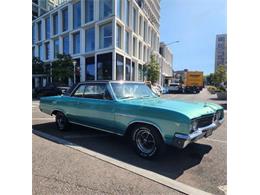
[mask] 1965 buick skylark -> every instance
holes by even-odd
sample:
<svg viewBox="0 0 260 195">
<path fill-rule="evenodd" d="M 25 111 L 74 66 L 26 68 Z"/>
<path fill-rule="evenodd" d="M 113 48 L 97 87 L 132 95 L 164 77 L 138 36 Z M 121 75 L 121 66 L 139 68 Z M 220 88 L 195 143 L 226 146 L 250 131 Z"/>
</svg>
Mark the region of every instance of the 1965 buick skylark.
<svg viewBox="0 0 260 195">
<path fill-rule="evenodd" d="M 143 82 L 113 81 L 94 81 L 90 82 L 79 83 L 69 95 L 46 97 L 40 99 L 40 110 L 45 113 L 56 116 L 56 125 L 59 130 L 65 130 L 69 128 L 71 124 L 77 124 L 116 134 L 129 136 L 136 151 L 141 156 L 147 158 L 153 157 L 163 152 L 166 144 L 175 146 L 180 148 L 184 148 L 190 143 L 202 138 L 210 136 L 215 129 L 224 122 L 224 112 L 221 106 L 211 103 L 197 103 L 174 100 L 166 100 L 161 98 L 156 95 Z"/>
</svg>

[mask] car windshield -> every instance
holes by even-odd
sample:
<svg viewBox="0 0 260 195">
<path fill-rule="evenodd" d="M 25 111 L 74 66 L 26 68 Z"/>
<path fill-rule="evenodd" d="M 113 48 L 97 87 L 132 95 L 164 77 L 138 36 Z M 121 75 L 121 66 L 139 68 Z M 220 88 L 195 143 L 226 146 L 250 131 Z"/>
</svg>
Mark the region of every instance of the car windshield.
<svg viewBox="0 0 260 195">
<path fill-rule="evenodd" d="M 138 98 L 142 98 L 159 97 L 153 93 L 150 88 L 143 83 L 111 83 L 112 87 L 117 99 L 123 99 Z"/>
</svg>

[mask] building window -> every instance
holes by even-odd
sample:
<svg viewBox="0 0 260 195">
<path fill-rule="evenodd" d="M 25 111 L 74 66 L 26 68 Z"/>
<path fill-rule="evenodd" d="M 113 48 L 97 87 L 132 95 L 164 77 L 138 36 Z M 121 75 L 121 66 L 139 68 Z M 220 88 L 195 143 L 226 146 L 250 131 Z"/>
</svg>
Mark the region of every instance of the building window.
<svg viewBox="0 0 260 195">
<path fill-rule="evenodd" d="M 45 44 L 45 59 L 48 60 L 50 59 L 49 54 L 50 56 L 50 43 L 48 42 L 46 43 Z"/>
<path fill-rule="evenodd" d="M 86 80 L 95 80 L 95 57 L 89 57 L 87 58 L 86 59 L 85 72 L 86 70 L 85 75 Z"/>
<path fill-rule="evenodd" d="M 42 42 L 40 45 L 39 43 L 38 52 L 38 57 L 41 59 L 39 60 L 43 60 L 43 47 Z"/>
<path fill-rule="evenodd" d="M 35 24 L 33 22 L 32 29 L 32 44 L 35 44 Z"/>
<path fill-rule="evenodd" d="M 98 47 L 102 48 L 106 48 L 112 46 L 112 24 L 110 23 L 108 24 L 107 24 L 100 26 L 99 38 L 100 46 Z"/>
<path fill-rule="evenodd" d="M 95 49 L 95 28 L 93 27 L 94 28 L 87 29 L 85 32 L 85 51 L 87 52 L 94 51 Z"/>
<path fill-rule="evenodd" d="M 45 33 L 46 39 L 49 39 L 50 37 L 50 17 L 48 17 L 47 19 L 46 17 L 45 24 Z"/>
<path fill-rule="evenodd" d="M 76 32 L 78 33 L 74 33 L 73 36 L 73 54 L 77 54 L 80 53 L 80 32 Z"/>
<path fill-rule="evenodd" d="M 132 46 L 133 52 L 133 56 L 137 57 L 136 51 L 137 49 L 137 40 L 134 36 L 133 38 L 133 48 Z"/>
<path fill-rule="evenodd" d="M 139 42 L 139 53 L 138 57 L 141 61 L 142 59 L 142 54 L 141 56 L 142 52 L 142 45 L 140 41 Z"/>
<path fill-rule="evenodd" d="M 147 23 L 145 20 L 144 22 L 143 35 L 145 43 L 147 40 Z"/>
<path fill-rule="evenodd" d="M 135 64 L 136 63 L 132 62 L 131 75 L 132 78 L 130 79 L 133 81 L 135 81 Z"/>
<path fill-rule="evenodd" d="M 125 70 L 125 79 L 129 81 L 131 78 L 131 60 L 127 58 L 126 57 Z"/>
<path fill-rule="evenodd" d="M 133 28 L 135 33 L 137 33 L 137 12 L 135 8 L 133 8 L 133 12 L 132 19 L 133 23 L 132 21 Z"/>
<path fill-rule="evenodd" d="M 116 54 L 116 80 L 123 80 L 123 74 L 124 64 L 124 60 L 123 56 L 122 56 L 118 54 Z"/>
<path fill-rule="evenodd" d="M 143 50 L 143 61 L 146 61 L 146 47 L 144 45 Z"/>
<path fill-rule="evenodd" d="M 57 58 L 57 56 L 59 53 L 59 39 L 55 39 L 54 42 L 54 58 Z"/>
<path fill-rule="evenodd" d="M 140 14 L 139 19 L 139 35 L 143 36 L 142 35 L 142 16 Z"/>
<path fill-rule="evenodd" d="M 113 0 L 100 0 L 99 3 L 100 19 L 103 19 L 112 15 L 113 10 L 112 6 L 113 8 Z"/>
<path fill-rule="evenodd" d="M 94 17 L 94 0 L 86 0 L 85 3 L 85 22 L 87 23 L 91 21 L 93 21 Z"/>
<path fill-rule="evenodd" d="M 112 80 L 112 53 L 106 53 L 108 54 L 103 54 L 97 55 L 97 80 Z"/>
<path fill-rule="evenodd" d="M 41 41 L 42 39 L 42 35 L 41 30 L 42 32 L 41 26 L 41 22 L 40 20 L 37 24 L 38 30 L 38 41 Z"/>
<path fill-rule="evenodd" d="M 32 57 L 35 57 L 35 47 L 32 47 Z"/>
<path fill-rule="evenodd" d="M 117 32 L 116 37 L 116 45 L 118 48 L 122 48 L 121 39 L 121 26 L 117 24 L 117 29 L 116 34 Z"/>
<path fill-rule="evenodd" d="M 54 13 L 56 14 L 53 14 L 53 35 L 59 34 L 58 33 L 58 13 Z"/>
<path fill-rule="evenodd" d="M 125 52 L 129 54 L 129 33 L 127 30 L 125 33 Z"/>
<path fill-rule="evenodd" d="M 117 0 L 117 14 L 118 18 L 122 19 L 122 0 Z"/>
<path fill-rule="evenodd" d="M 138 64 L 138 79 L 139 81 L 143 81 L 143 68 L 141 64 Z"/>
<path fill-rule="evenodd" d="M 73 29 L 76 29 L 81 26 L 81 7 L 80 3 L 81 3 L 80 1 L 74 4 L 73 5 Z"/>
<path fill-rule="evenodd" d="M 69 35 L 65 36 L 63 38 L 63 54 L 69 54 Z"/>
<path fill-rule="evenodd" d="M 66 9 L 62 10 L 62 30 L 63 32 L 68 30 L 68 8 L 64 8 Z"/>
<path fill-rule="evenodd" d="M 125 0 L 125 22 L 127 25 L 128 27 L 129 25 L 129 11 L 130 7 L 129 0 Z"/>
</svg>

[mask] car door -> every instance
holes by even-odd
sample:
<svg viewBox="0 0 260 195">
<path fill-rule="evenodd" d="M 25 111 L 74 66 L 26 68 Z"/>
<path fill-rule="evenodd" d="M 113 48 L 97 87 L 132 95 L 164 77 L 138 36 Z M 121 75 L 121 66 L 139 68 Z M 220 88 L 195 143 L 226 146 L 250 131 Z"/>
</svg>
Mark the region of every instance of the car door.
<svg viewBox="0 0 260 195">
<path fill-rule="evenodd" d="M 81 84 L 77 86 L 77 87 L 72 94 L 73 95 L 68 96 L 64 96 L 64 102 L 63 100 L 64 110 L 67 112 L 65 113 L 70 122 L 79 123 L 80 123 L 81 120 L 80 119 L 81 115 L 80 117 L 78 110 L 78 105 L 80 101 L 84 98 L 83 96 L 85 89 L 86 84 Z"/>
<path fill-rule="evenodd" d="M 83 93 L 83 98 L 79 98 L 77 105 L 76 103 L 77 111 L 76 116 L 77 120 L 79 123 L 84 125 L 102 129 L 116 133 L 116 130 L 114 129 L 115 107 L 115 101 L 113 100 L 111 95 L 108 89 L 108 87 L 107 83 L 87 83 L 85 86 L 84 95 Z"/>
</svg>

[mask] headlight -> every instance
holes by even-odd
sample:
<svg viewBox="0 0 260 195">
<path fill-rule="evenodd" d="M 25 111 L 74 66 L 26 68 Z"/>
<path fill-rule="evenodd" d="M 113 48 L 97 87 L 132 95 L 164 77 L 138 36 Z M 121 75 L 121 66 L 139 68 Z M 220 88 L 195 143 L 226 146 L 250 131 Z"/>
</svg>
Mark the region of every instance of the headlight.
<svg viewBox="0 0 260 195">
<path fill-rule="evenodd" d="M 191 125 L 191 129 L 192 131 L 196 131 L 197 130 L 198 122 L 197 120 L 193 120 Z"/>
</svg>

